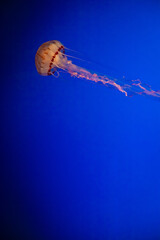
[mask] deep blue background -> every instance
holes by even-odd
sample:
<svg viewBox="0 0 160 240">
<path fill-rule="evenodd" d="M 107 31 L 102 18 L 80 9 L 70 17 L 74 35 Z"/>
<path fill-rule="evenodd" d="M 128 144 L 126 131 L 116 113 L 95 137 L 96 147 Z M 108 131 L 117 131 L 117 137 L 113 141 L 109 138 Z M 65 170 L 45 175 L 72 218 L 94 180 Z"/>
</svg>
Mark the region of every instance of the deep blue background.
<svg viewBox="0 0 160 240">
<path fill-rule="evenodd" d="M 103 66 L 106 74 L 124 76 L 130 79 L 140 78 L 144 82 L 150 84 L 155 89 L 160 89 L 160 1 L 119 1 L 75 0 L 40 1 L 19 1 L 7 2 L 3 5 L 1 37 L 1 94 L 2 98 L 1 113 L 1 140 L 2 212 L 2 239 L 52 239 L 56 240 L 77 239 L 108 240 L 160 239 L 160 102 L 142 96 L 126 97 L 121 93 L 87 81 L 73 78 L 66 74 L 61 73 L 59 78 L 39 76 L 36 70 L 34 60 L 37 49 L 43 42 L 56 39 L 60 41 L 67 47 L 81 52 L 87 58 Z"/>
</svg>

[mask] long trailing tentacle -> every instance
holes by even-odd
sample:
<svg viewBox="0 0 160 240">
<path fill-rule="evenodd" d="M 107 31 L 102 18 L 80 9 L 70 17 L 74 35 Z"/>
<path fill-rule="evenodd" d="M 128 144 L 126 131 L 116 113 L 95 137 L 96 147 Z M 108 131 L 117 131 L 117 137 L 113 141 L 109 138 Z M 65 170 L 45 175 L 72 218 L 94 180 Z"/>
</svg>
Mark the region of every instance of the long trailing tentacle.
<svg viewBox="0 0 160 240">
<path fill-rule="evenodd" d="M 67 54 L 62 52 L 59 52 L 60 54 L 65 56 L 68 57 L 76 59 L 84 62 L 91 63 L 91 62 L 77 57 L 70 55 Z"/>
<path fill-rule="evenodd" d="M 100 76 L 94 73 L 95 74 L 93 74 L 87 70 L 76 65 L 72 63 L 73 62 L 66 59 L 66 61 L 64 61 L 63 66 L 61 66 L 57 65 L 57 67 L 62 69 L 67 72 L 72 76 L 83 79 L 86 79 L 94 82 L 98 82 L 103 84 L 107 86 L 110 86 L 116 89 L 125 94 L 125 96 L 140 95 L 146 95 L 154 97 L 160 98 L 160 91 L 156 91 L 152 90 L 150 86 L 145 87 L 139 79 L 135 80 L 128 81 L 125 79 L 113 79 L 106 76 Z"/>
</svg>

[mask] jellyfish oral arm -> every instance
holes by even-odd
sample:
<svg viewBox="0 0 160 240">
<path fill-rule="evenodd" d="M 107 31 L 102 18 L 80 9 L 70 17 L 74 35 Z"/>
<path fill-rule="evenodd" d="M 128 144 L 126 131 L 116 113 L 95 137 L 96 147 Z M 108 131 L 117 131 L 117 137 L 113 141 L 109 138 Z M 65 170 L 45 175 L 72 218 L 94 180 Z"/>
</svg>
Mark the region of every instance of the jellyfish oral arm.
<svg viewBox="0 0 160 240">
<path fill-rule="evenodd" d="M 115 80 L 112 80 L 105 76 L 99 76 L 95 73 L 93 74 L 89 72 L 89 71 L 74 64 L 70 61 L 67 60 L 66 62 L 63 62 L 63 66 L 59 66 L 59 68 L 61 68 L 69 73 L 72 77 L 76 77 L 82 79 L 88 80 L 96 83 L 98 82 L 103 84 L 104 85 L 109 86 L 109 85 L 123 93 L 127 96 L 127 91 L 125 91 L 121 85 L 115 82 Z"/>
</svg>

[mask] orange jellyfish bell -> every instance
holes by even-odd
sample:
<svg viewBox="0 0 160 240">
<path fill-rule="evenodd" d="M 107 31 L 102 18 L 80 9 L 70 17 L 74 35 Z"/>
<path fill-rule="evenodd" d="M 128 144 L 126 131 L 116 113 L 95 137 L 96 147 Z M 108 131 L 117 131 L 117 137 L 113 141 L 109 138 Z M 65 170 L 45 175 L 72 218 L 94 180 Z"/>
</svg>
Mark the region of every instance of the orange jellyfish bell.
<svg viewBox="0 0 160 240">
<path fill-rule="evenodd" d="M 37 51 L 35 58 L 35 62 L 36 68 L 39 74 L 46 76 L 53 74 L 56 70 L 57 68 L 61 66 L 64 58 L 64 47 L 60 42 L 56 40 L 51 40 L 53 41 L 49 41 L 42 44 Z"/>
</svg>

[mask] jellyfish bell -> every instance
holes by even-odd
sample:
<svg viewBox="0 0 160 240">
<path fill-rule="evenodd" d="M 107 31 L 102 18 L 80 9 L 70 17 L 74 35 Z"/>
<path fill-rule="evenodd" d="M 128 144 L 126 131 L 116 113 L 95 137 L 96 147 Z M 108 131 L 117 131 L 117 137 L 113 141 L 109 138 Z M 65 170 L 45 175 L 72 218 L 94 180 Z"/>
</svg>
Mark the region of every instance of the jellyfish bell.
<svg viewBox="0 0 160 240">
<path fill-rule="evenodd" d="M 57 70 L 57 68 L 63 68 L 64 62 L 68 61 L 67 60 L 66 56 L 64 54 L 64 46 L 59 41 L 55 40 L 51 40 L 42 44 L 38 49 L 35 58 L 35 63 L 38 73 L 44 76 L 53 75 Z"/>
</svg>

